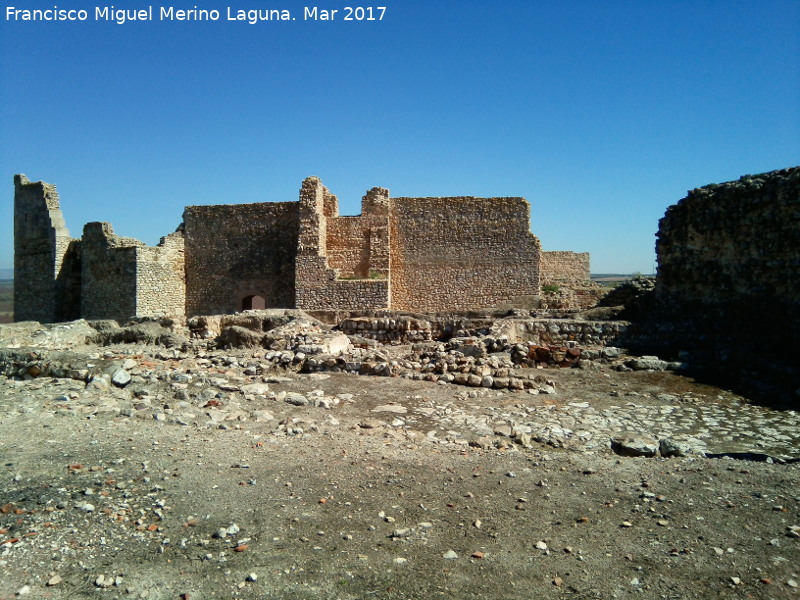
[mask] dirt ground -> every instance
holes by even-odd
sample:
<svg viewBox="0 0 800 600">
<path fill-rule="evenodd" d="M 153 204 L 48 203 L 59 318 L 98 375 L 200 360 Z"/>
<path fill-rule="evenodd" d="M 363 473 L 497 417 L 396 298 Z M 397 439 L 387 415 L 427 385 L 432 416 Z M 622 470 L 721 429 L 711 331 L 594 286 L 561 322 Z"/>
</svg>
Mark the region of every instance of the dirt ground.
<svg viewBox="0 0 800 600">
<path fill-rule="evenodd" d="M 234 386 L 215 397 L 189 394 L 181 406 L 165 382 L 144 379 L 137 389 L 87 390 L 82 383 L 64 379 L 0 380 L 0 600 L 15 598 L 286 599 L 574 598 L 601 599 L 800 598 L 800 464 L 691 456 L 679 458 L 634 458 L 615 455 L 606 443 L 562 445 L 533 442 L 528 448 L 505 439 L 501 430 L 483 437 L 473 423 L 481 414 L 496 423 L 505 411 L 568 410 L 588 404 L 599 414 L 624 414 L 631 398 L 659 413 L 677 397 L 748 408 L 747 400 L 673 373 L 551 370 L 556 394 L 472 394 L 467 387 L 388 377 L 282 374 L 278 377 L 247 377 L 235 366 L 225 376 L 240 382 L 268 380 L 269 390 L 340 399 L 334 406 L 290 405 L 282 395 L 247 397 Z M 183 409 L 211 415 L 209 421 L 179 417 Z M 721 438 L 714 451 L 727 450 Z"/>
</svg>

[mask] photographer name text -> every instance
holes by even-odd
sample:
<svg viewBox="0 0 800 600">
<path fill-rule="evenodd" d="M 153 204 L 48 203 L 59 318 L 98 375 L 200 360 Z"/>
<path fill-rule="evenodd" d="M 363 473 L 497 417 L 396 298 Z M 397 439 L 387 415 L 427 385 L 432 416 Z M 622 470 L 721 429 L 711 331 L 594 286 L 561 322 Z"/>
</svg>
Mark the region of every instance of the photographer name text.
<svg viewBox="0 0 800 600">
<path fill-rule="evenodd" d="M 335 9 L 312 6 L 305 6 L 299 14 L 287 9 L 254 9 L 229 6 L 222 9 L 180 8 L 172 6 L 151 6 L 135 9 L 126 8 L 122 9 L 111 6 L 96 6 L 85 9 L 67 9 L 56 6 L 44 9 L 25 9 L 9 6 L 5 8 L 4 15 L 6 21 L 31 22 L 77 22 L 94 21 L 115 23 L 121 25 L 133 22 L 162 21 L 186 22 L 197 21 L 224 22 L 241 22 L 251 24 L 272 21 L 318 21 L 326 22 L 343 21 L 363 22 L 382 21 L 386 13 L 386 6 L 344 6 Z"/>
</svg>

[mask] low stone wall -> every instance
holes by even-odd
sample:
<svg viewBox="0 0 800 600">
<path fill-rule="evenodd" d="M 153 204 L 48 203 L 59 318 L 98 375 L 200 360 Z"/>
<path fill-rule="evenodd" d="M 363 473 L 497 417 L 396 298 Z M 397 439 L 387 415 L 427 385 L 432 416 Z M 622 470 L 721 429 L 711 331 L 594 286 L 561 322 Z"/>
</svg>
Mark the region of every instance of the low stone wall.
<svg viewBox="0 0 800 600">
<path fill-rule="evenodd" d="M 630 323 L 626 321 L 581 321 L 566 319 L 533 319 L 513 321 L 517 336 L 522 340 L 543 344 L 554 344 L 563 345 L 571 342 L 581 346 L 601 346 L 618 344 L 621 337 L 630 327 Z"/>
<path fill-rule="evenodd" d="M 631 325 L 626 321 L 581 321 L 566 319 L 505 319 L 497 321 L 488 317 L 477 318 L 453 317 L 433 317 L 429 319 L 410 316 L 382 316 L 378 317 L 350 317 L 339 322 L 339 329 L 349 335 L 356 335 L 385 343 L 389 342 L 410 343 L 429 340 L 441 340 L 456 336 L 465 336 L 490 333 L 506 337 L 511 340 L 545 344 L 565 345 L 570 343 L 585 346 L 602 346 L 615 344 Z"/>
</svg>

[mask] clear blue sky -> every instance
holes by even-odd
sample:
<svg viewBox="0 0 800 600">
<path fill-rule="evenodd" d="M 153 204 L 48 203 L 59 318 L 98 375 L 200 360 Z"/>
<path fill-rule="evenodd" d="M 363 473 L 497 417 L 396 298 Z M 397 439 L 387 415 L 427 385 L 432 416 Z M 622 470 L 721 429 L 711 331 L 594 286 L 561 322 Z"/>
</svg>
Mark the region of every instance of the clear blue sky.
<svg viewBox="0 0 800 600">
<path fill-rule="evenodd" d="M 800 1 L 694 1 L 381 0 L 387 8 L 382 21 L 344 22 L 343 2 L 319 2 L 319 8 L 339 8 L 335 22 L 303 21 L 303 4 L 294 0 L 199 0 L 171 6 L 222 10 L 218 22 L 161 22 L 157 11 L 170 0 L 152 1 L 155 21 L 122 24 L 94 20 L 94 7 L 110 4 L 107 0 L 4 0 L 0 28 L 0 210 L 0 269 L 13 265 L 13 174 L 57 184 L 68 228 L 78 238 L 86 221 L 111 221 L 117 233 L 153 244 L 180 224 L 184 205 L 296 200 L 302 179 L 315 174 L 339 197 L 342 214 L 357 214 L 364 191 L 373 186 L 388 187 L 394 196 L 524 196 L 532 205 L 531 227 L 546 249 L 591 252 L 593 272 L 652 272 L 658 219 L 692 187 L 800 164 Z M 87 22 L 15 22 L 5 19 L 8 4 L 21 8 L 82 8 L 90 11 Z M 226 7 L 290 9 L 296 21 L 251 24 L 226 20 Z M 115 8 L 147 8 L 147 1 L 118 0 Z"/>
</svg>

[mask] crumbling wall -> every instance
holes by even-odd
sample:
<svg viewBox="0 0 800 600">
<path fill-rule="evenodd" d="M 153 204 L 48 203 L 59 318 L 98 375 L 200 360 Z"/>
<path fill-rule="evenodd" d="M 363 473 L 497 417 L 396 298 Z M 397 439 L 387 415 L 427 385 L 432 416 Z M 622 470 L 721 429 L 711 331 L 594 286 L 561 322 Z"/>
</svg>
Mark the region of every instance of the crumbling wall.
<svg viewBox="0 0 800 600">
<path fill-rule="evenodd" d="M 712 347 L 729 355 L 743 352 L 752 356 L 752 342 L 757 339 L 759 348 L 792 348 L 800 337 L 800 166 L 753 176 L 745 176 L 736 181 L 695 189 L 668 210 L 660 221 L 657 239 L 658 270 L 656 284 L 657 320 L 672 324 L 673 338 L 660 341 L 677 349 L 691 349 L 699 346 Z"/>
<path fill-rule="evenodd" d="M 14 216 L 15 268 L 14 307 L 16 321 L 35 320 L 43 323 L 78 318 L 79 304 L 76 291 L 80 285 L 80 249 L 75 240 L 71 239 L 59 205 L 59 197 L 55 186 L 41 181 L 32 183 L 24 174 L 15 175 L 15 211 Z"/>
<path fill-rule="evenodd" d="M 531 308 L 538 300 L 540 281 L 540 242 L 529 230 L 529 204 L 522 198 L 492 198 L 453 197 L 449 198 L 394 198 L 390 205 L 391 290 L 393 310 L 436 311 L 504 307 Z"/>
<path fill-rule="evenodd" d="M 137 247 L 145 246 L 144 242 L 115 235 L 111 224 L 104 222 L 94 222 L 85 224 L 81 241 L 82 249 L 82 267 L 81 316 L 88 319 L 105 319 L 126 320 L 136 314 L 136 303 Z"/>
<path fill-rule="evenodd" d="M 604 296 L 607 290 L 592 282 L 590 278 L 590 253 L 577 253 L 569 251 L 542 251 L 541 256 L 541 284 L 543 289 L 542 308 L 564 310 L 578 310 L 595 306 L 600 299 Z"/>
<path fill-rule="evenodd" d="M 176 316 L 184 314 L 186 299 L 184 247 L 184 240 L 182 230 L 161 238 L 159 246 L 153 247 L 145 246 L 137 248 L 136 311 L 137 316 Z"/>
<path fill-rule="evenodd" d="M 264 298 L 266 307 L 294 308 L 295 304 L 295 263 L 299 230 L 299 207 L 297 202 L 204 206 L 190 206 L 185 209 L 184 217 L 186 292 L 186 315 L 231 313 L 243 309 L 242 301 L 248 296 L 257 295 Z"/>
<path fill-rule="evenodd" d="M 297 248 L 296 267 L 296 295 L 297 307 L 305 310 L 354 309 L 368 309 L 387 308 L 389 301 L 389 282 L 387 278 L 377 279 L 363 278 L 369 276 L 370 228 L 363 216 L 356 218 L 338 216 L 338 209 L 334 210 L 335 198 L 317 177 L 308 177 L 303 183 L 300 192 L 300 228 Z M 344 250 L 345 244 L 358 242 L 357 251 Z M 365 240 L 357 240 L 358 228 L 367 236 Z M 358 277 L 358 279 L 347 279 L 343 277 Z"/>
<path fill-rule="evenodd" d="M 568 287 L 574 284 L 582 284 L 590 280 L 590 253 L 579 253 L 568 251 L 543 251 L 541 255 L 541 277 L 543 286 L 551 285 Z"/>
<path fill-rule="evenodd" d="M 327 254 L 329 267 L 337 270 L 340 278 L 358 279 L 367 278 L 369 269 L 369 238 L 360 216 L 342 216 L 328 219 L 327 230 Z"/>
</svg>

